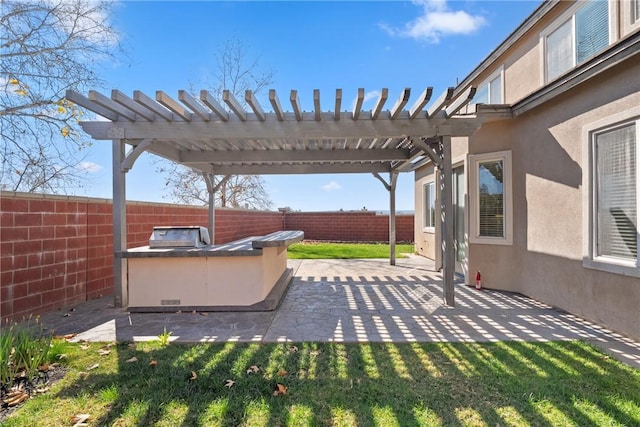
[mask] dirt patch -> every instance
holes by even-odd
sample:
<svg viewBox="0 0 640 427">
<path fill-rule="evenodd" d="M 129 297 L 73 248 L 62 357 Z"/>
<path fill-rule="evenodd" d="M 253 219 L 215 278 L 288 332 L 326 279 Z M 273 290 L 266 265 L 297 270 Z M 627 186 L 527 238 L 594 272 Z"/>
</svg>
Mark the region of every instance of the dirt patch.
<svg viewBox="0 0 640 427">
<path fill-rule="evenodd" d="M 28 399 L 17 405 L 9 407 L 5 402 L 7 392 L 3 390 L 0 394 L 1 395 L 0 402 L 1 403 L 0 410 L 0 425 L 11 414 L 19 409 L 28 401 L 32 399 L 37 399 L 42 395 L 48 392 L 42 393 L 35 393 L 33 386 L 27 386 L 22 388 L 27 391 L 30 395 Z M 49 369 L 46 382 L 42 383 L 38 383 L 37 388 L 40 389 L 45 388 L 50 389 L 54 384 L 63 379 L 68 371 L 68 367 L 57 365 Z"/>
</svg>

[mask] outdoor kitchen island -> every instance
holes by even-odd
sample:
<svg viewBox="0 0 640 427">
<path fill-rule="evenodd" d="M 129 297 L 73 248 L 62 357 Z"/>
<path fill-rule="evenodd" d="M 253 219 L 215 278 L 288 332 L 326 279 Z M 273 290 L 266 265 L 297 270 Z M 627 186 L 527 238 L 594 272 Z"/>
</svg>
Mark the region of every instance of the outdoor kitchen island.
<svg viewBox="0 0 640 427">
<path fill-rule="evenodd" d="M 293 276 L 293 270 L 287 267 L 287 249 L 290 244 L 301 241 L 305 235 L 302 231 L 279 231 L 265 236 L 251 237 L 220 245 L 206 245 L 199 247 L 137 247 L 115 254 L 127 260 L 129 303 L 128 310 L 133 312 L 198 311 L 268 311 L 276 309 Z"/>
</svg>

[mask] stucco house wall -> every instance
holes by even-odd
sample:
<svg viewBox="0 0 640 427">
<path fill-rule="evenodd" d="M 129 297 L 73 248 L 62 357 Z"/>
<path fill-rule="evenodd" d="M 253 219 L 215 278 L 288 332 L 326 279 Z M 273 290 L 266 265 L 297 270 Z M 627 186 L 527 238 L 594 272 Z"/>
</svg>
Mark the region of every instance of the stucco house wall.
<svg viewBox="0 0 640 427">
<path fill-rule="evenodd" d="M 469 242 L 467 248 L 468 272 L 481 271 L 483 287 L 519 292 L 586 318 L 635 338 L 640 338 L 640 278 L 635 274 L 615 273 L 592 268 L 585 260 L 589 229 L 587 200 L 591 185 L 591 172 L 588 131 L 598 123 L 616 123 L 622 113 L 627 118 L 640 118 L 640 56 L 636 42 L 632 53 L 623 61 L 607 67 L 603 71 L 556 96 L 550 96 L 540 104 L 503 121 L 487 123 L 469 138 L 467 155 L 471 155 L 508 151 L 512 160 L 512 244 L 485 244 Z M 467 84 L 479 85 L 498 70 L 503 69 L 503 103 L 515 104 L 544 87 L 540 34 L 576 2 L 560 2 L 554 6 L 546 5 L 545 15 L 534 22 L 504 49 L 497 48 L 456 90 L 459 94 Z M 611 0 L 610 4 L 612 40 L 608 49 L 613 48 L 624 39 L 633 40 L 640 36 L 640 21 L 630 27 L 627 4 Z M 429 163 L 416 171 L 416 187 L 420 187 L 431 172 Z M 416 197 L 415 219 L 417 224 L 423 214 L 421 201 Z M 478 184 L 470 181 L 467 172 L 467 187 Z M 439 235 L 432 244 L 439 249 Z M 416 247 L 418 247 L 418 230 L 416 226 Z M 467 206 L 474 201 L 467 197 Z"/>
<path fill-rule="evenodd" d="M 512 149 L 513 169 L 513 216 L 514 237 L 512 246 L 497 246 L 470 243 L 468 253 L 469 271 L 482 271 L 484 285 L 491 288 L 517 291 L 633 336 L 640 337 L 640 279 L 583 267 L 584 228 L 583 223 L 583 174 L 589 174 L 589 165 L 584 163 L 583 149 L 587 143 L 583 137 L 583 126 L 640 105 L 640 54 L 635 59 L 577 87 L 549 103 L 514 119 L 481 128 L 470 140 L 470 154 Z"/>
<path fill-rule="evenodd" d="M 440 258 L 436 246 L 436 229 L 432 230 L 427 230 L 424 225 L 425 223 L 425 208 L 426 204 L 425 195 L 425 185 L 430 182 L 436 182 L 435 173 L 433 165 L 428 165 L 415 172 L 415 176 L 414 197 L 416 209 L 414 219 L 414 246 L 416 253 L 436 261 L 436 257 Z"/>
</svg>

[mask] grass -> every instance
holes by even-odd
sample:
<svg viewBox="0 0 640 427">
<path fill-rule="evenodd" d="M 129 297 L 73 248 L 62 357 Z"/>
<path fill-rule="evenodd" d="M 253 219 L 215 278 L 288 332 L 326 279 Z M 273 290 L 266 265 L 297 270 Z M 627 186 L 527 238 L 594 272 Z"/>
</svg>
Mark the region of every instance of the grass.
<svg viewBox="0 0 640 427">
<path fill-rule="evenodd" d="M 323 425 L 436 426 L 440 425 L 471 426 L 640 425 L 640 372 L 623 364 L 582 342 L 500 342 L 496 343 L 362 344 L 321 343 L 275 344 L 210 343 L 189 346 L 173 344 L 163 346 L 157 341 L 135 345 L 117 344 L 108 355 L 99 355 L 100 344 L 91 344 L 85 351 L 77 344 L 69 351 L 69 373 L 46 394 L 31 400 L 4 421 L 6 426 L 68 425 L 72 416 L 81 413 L 90 414 L 89 425 L 139 426 L 144 425 L 172 426 L 177 425 L 236 426 L 286 425 L 290 426 Z M 286 387 L 286 394 L 274 395 L 278 383 Z M 246 371 L 253 366 L 260 368 L 254 374 Z M 228 380 L 236 381 L 231 387 L 224 386 Z M 91 371 L 86 368 L 96 364 L 100 365 Z"/>
<path fill-rule="evenodd" d="M 390 249 L 388 244 L 368 244 L 328 243 L 303 242 L 292 245 L 288 247 L 288 257 L 291 259 L 353 259 L 376 258 L 388 258 L 390 253 Z M 415 252 L 412 244 L 398 244 L 396 247 L 396 257 L 401 258 L 405 256 L 403 254 Z"/>
</svg>

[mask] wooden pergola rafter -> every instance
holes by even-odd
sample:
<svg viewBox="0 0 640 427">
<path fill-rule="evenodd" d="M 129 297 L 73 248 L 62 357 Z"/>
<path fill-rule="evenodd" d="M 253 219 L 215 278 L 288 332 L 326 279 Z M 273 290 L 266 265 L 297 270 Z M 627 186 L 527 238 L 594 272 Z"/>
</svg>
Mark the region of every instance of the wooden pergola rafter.
<svg viewBox="0 0 640 427">
<path fill-rule="evenodd" d="M 395 264 L 395 187 L 398 173 L 410 171 L 416 160 L 426 156 L 440 158 L 436 163 L 441 171 L 443 213 L 444 269 L 445 303 L 453 305 L 453 266 L 446 254 L 453 253 L 453 234 L 452 219 L 450 138 L 460 136 L 469 136 L 487 121 L 512 117 L 509 106 L 477 105 L 467 115 L 459 113 L 472 99 L 476 89 L 472 87 L 454 98 L 452 87 L 431 103 L 433 89 L 428 87 L 410 104 L 411 89 L 405 88 L 386 111 L 385 105 L 389 99 L 389 89 L 382 89 L 372 109 L 364 112 L 365 90 L 358 89 L 351 111 L 342 110 L 343 90 L 337 89 L 332 103 L 334 111 L 322 111 L 320 90 L 313 91 L 313 111 L 303 111 L 297 90 L 291 90 L 288 99 L 291 109 L 287 111 L 274 89 L 270 90 L 268 97 L 270 109 L 265 109 L 252 91 L 246 91 L 243 104 L 228 90 L 223 91 L 221 101 L 204 89 L 197 97 L 181 89 L 176 99 L 161 91 L 157 91 L 154 99 L 140 91 L 134 91 L 132 98 L 115 89 L 109 97 L 92 90 L 85 96 L 71 90 L 67 92 L 67 99 L 109 120 L 81 122 L 82 129 L 97 140 L 111 140 L 113 144 L 114 249 L 117 253 L 126 250 L 126 233 L 125 176 L 142 152 L 148 152 L 192 168 L 205 176 L 211 202 L 216 189 L 213 184 L 213 175 L 254 174 L 366 173 L 371 173 L 383 182 L 390 195 L 390 224 L 391 264 Z M 126 306 L 125 259 L 117 256 L 115 270 L 116 305 Z M 209 232 L 213 231 L 215 209 L 210 206 Z M 383 173 L 390 174 L 387 182 L 381 177 Z"/>
</svg>

